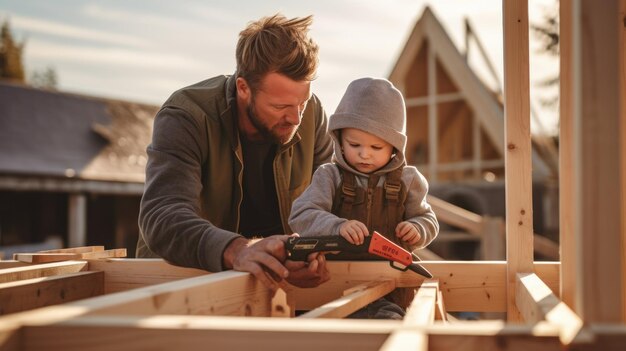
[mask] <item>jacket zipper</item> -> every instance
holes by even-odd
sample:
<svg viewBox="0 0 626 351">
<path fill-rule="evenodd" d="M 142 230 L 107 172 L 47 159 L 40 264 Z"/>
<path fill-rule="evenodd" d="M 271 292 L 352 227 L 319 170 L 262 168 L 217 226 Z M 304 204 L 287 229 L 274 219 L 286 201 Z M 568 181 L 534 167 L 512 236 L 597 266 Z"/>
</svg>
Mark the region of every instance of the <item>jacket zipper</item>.
<svg viewBox="0 0 626 351">
<path fill-rule="evenodd" d="M 243 167 L 244 169 L 243 161 L 238 151 L 238 149 L 235 149 L 234 151 L 236 157 L 239 162 L 240 166 L 240 170 L 238 176 L 239 197 L 237 205 L 237 218 L 235 226 L 235 233 L 239 233 L 240 222 L 241 220 L 240 216 L 241 208 L 243 197 L 243 187 L 242 183 L 243 181 Z M 241 144 L 239 144 L 239 147 L 241 147 Z"/>
</svg>

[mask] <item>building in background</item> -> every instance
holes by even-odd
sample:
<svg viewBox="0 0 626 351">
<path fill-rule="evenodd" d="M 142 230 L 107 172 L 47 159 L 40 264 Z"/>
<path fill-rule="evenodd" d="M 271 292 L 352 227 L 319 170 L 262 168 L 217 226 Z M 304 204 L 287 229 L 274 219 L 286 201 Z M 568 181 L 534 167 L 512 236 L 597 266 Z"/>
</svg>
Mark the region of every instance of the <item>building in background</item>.
<svg viewBox="0 0 626 351">
<path fill-rule="evenodd" d="M 407 109 L 407 163 L 417 166 L 429 181 L 431 194 L 453 204 L 480 215 L 505 217 L 504 158 L 504 112 L 500 92 L 490 90 L 474 72 L 467 61 L 467 57 L 458 50 L 432 11 L 427 6 L 416 24 L 388 78 L 404 93 Z M 558 241 L 558 192 L 556 186 L 558 178 L 558 153 L 553 140 L 547 137 L 533 136 L 532 166 L 533 182 L 534 231 Z M 444 225 L 438 242 L 445 241 L 446 234 L 457 229 Z M 467 242 L 462 242 L 461 249 L 467 251 Z"/>
<path fill-rule="evenodd" d="M 26 85 L 0 82 L 0 246 L 40 242 L 55 236 L 62 238 L 64 246 L 99 245 L 134 248 L 138 233 L 137 220 L 140 200 L 143 190 L 146 148 L 150 140 L 153 119 L 158 107 L 123 101 L 83 96 L 33 88 Z"/>
</svg>

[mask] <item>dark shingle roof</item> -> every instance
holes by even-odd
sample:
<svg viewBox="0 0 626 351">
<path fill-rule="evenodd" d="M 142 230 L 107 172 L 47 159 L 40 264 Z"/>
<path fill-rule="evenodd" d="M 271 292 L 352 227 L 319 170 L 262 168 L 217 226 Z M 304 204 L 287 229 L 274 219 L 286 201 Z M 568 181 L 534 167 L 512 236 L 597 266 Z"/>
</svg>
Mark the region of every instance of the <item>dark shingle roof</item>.
<svg viewBox="0 0 626 351">
<path fill-rule="evenodd" d="M 129 182 L 143 182 L 146 159 L 145 150 L 151 139 L 153 118 L 159 107 L 123 101 L 104 99 L 37 89 L 31 87 L 0 82 L 0 174 L 11 175 L 32 175 Z"/>
</svg>

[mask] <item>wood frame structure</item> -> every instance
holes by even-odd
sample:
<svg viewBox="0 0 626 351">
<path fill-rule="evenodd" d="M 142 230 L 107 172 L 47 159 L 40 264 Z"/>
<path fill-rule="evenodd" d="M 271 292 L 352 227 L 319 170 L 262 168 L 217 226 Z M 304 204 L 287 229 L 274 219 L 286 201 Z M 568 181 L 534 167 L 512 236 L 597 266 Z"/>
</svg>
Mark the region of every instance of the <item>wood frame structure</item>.
<svg viewBox="0 0 626 351">
<path fill-rule="evenodd" d="M 0 302 L 20 311 L 0 318 L 0 350 L 55 350 L 164 349 L 293 350 L 319 350 L 320 346 L 336 349 L 381 350 L 413 349 L 418 350 L 622 350 L 626 342 L 626 217 L 626 135 L 626 54 L 625 50 L 626 0 L 605 0 L 602 7 L 590 0 L 561 1 L 562 75 L 561 123 L 562 249 L 561 262 L 532 262 L 533 242 L 528 182 L 530 149 L 528 123 L 528 8 L 526 0 L 504 0 L 505 53 L 505 80 L 507 196 L 507 261 L 423 261 L 436 278 L 428 281 L 413 273 L 390 269 L 385 262 L 329 262 L 332 280 L 314 289 L 300 289 L 284 284 L 275 297 L 248 273 L 230 271 L 212 274 L 198 270 L 172 266 L 161 260 L 122 259 L 80 260 L 30 265 L 16 261 L 0 261 Z M 341 318 L 397 287 L 413 287 L 418 290 L 404 321 L 347 320 Z M 453 321 L 446 318 L 449 311 L 507 312 L 507 321 Z M 295 311 L 309 311 L 297 316 Z"/>
</svg>

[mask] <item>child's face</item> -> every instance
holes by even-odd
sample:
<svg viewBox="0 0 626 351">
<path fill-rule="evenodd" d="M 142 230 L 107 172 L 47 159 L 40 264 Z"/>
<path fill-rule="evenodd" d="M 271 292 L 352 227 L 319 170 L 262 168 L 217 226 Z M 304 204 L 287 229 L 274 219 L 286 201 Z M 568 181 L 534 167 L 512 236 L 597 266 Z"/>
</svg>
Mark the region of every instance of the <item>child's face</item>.
<svg viewBox="0 0 626 351">
<path fill-rule="evenodd" d="M 350 128 L 346 128 L 341 130 L 341 145 L 344 157 L 347 163 L 361 173 L 369 174 L 385 166 L 391 158 L 393 150 L 393 146 L 382 139 L 371 134 L 358 129 Z"/>
</svg>

